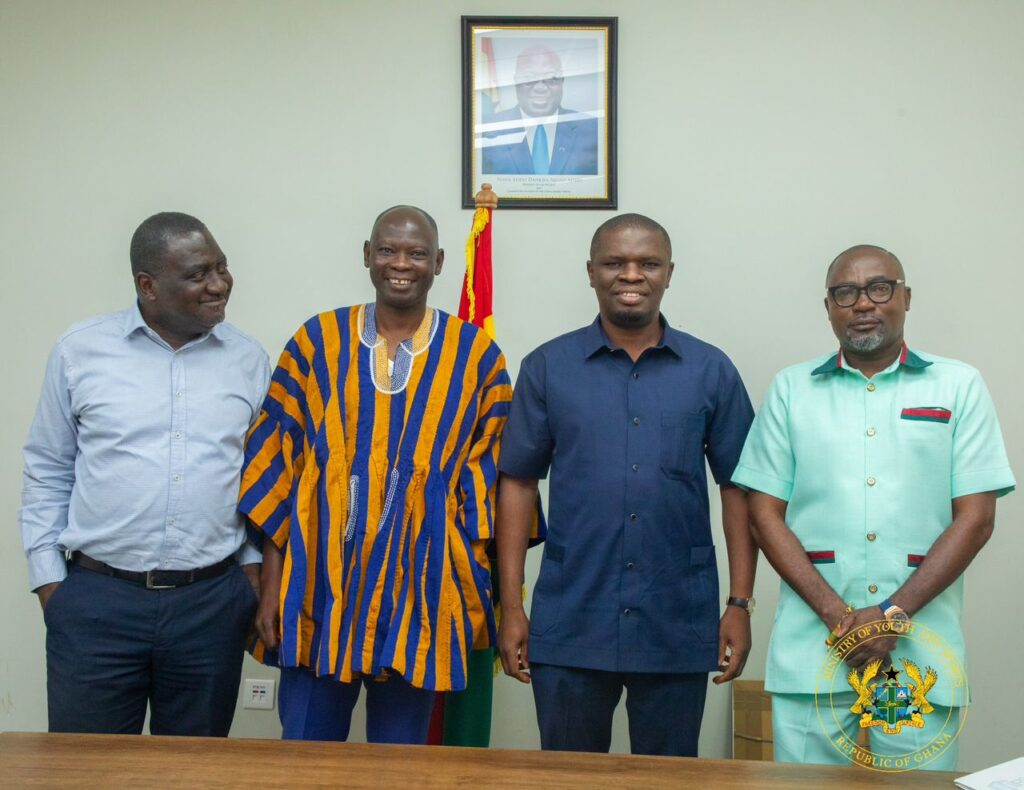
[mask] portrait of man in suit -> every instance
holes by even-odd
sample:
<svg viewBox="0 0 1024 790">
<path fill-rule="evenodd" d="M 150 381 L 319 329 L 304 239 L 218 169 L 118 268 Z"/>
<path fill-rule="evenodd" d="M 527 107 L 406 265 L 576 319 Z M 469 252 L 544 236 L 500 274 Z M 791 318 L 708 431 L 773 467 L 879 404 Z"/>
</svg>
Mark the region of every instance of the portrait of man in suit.
<svg viewBox="0 0 1024 790">
<path fill-rule="evenodd" d="M 529 45 L 517 56 L 514 78 L 517 104 L 512 108 L 495 112 L 486 119 L 490 130 L 483 134 L 482 169 L 483 174 L 582 175 L 596 175 L 598 171 L 598 121 L 596 117 L 561 106 L 565 79 L 561 59 L 556 51 L 541 45 Z"/>
</svg>

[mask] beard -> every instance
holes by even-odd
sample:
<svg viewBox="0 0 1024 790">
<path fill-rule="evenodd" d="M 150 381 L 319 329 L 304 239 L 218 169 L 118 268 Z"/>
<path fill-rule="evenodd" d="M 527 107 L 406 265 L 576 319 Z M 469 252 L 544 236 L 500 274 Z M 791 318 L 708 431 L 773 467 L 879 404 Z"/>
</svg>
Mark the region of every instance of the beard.
<svg viewBox="0 0 1024 790">
<path fill-rule="evenodd" d="M 638 310 L 623 310 L 612 311 L 608 317 L 615 326 L 625 329 L 630 329 L 645 326 L 651 322 L 652 317 L 649 313 Z"/>
<path fill-rule="evenodd" d="M 846 332 L 847 347 L 852 350 L 861 353 L 869 353 L 875 351 L 883 345 L 885 339 L 883 329 L 881 327 L 867 334 L 859 334 L 855 335 L 848 331 Z"/>
</svg>

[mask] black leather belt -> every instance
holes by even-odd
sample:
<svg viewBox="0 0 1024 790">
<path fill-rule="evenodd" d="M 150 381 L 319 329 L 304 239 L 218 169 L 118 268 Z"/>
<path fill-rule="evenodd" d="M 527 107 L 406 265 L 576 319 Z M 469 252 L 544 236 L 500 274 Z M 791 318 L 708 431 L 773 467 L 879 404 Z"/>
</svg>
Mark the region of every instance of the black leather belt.
<svg viewBox="0 0 1024 790">
<path fill-rule="evenodd" d="M 235 558 L 229 557 L 211 566 L 194 570 L 171 570 L 131 571 L 115 568 L 79 552 L 73 552 L 70 562 L 88 570 L 141 585 L 149 589 L 171 589 L 188 585 L 192 583 L 220 576 L 235 564 Z"/>
</svg>

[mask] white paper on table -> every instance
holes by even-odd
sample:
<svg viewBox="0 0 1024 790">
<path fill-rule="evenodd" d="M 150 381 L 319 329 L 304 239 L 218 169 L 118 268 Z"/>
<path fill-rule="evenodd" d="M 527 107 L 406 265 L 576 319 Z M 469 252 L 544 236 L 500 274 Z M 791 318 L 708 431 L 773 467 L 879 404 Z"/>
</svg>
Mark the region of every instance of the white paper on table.
<svg viewBox="0 0 1024 790">
<path fill-rule="evenodd" d="M 1024 790 L 1024 756 L 962 777 L 955 780 L 955 785 L 963 790 Z"/>
</svg>

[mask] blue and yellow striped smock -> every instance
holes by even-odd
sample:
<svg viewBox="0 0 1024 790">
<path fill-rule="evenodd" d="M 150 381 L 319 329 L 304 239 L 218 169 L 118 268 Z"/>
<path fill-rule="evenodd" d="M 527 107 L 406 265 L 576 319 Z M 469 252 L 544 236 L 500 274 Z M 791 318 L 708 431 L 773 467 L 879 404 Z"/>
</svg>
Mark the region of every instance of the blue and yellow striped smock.
<svg viewBox="0 0 1024 790">
<path fill-rule="evenodd" d="M 377 336 L 373 304 L 339 309 L 310 318 L 295 334 L 283 350 L 261 413 L 248 437 L 239 508 L 254 526 L 285 552 L 280 613 L 282 632 L 278 661 L 284 667 L 304 667 L 347 683 L 362 674 L 399 673 L 410 685 L 440 691 L 465 689 L 467 651 L 493 642 L 495 635 L 489 568 L 483 545 L 493 534 L 499 438 L 512 396 L 502 351 L 482 330 L 451 315 L 429 308 L 417 336 L 398 345 L 393 371 L 389 371 L 386 342 Z"/>
</svg>

